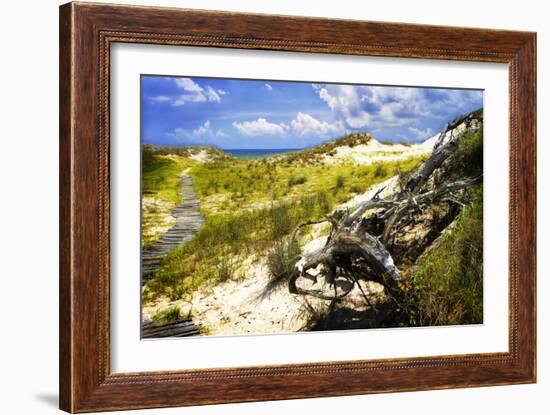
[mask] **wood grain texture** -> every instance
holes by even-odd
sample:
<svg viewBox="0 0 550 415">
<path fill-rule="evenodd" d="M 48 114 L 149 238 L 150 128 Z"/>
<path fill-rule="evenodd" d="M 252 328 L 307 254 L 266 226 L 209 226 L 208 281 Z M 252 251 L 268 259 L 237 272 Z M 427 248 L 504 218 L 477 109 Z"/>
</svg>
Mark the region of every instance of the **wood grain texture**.
<svg viewBox="0 0 550 415">
<path fill-rule="evenodd" d="M 182 319 L 177 321 L 164 324 L 156 324 L 152 322 L 142 323 L 141 328 L 141 338 L 144 339 L 150 338 L 175 337 L 180 337 L 197 336 L 201 334 L 191 319 Z"/>
<path fill-rule="evenodd" d="M 60 196 L 59 203 L 59 246 L 60 250 L 59 267 L 60 272 L 59 295 L 59 345 L 60 351 L 59 372 L 62 377 L 59 397 L 60 407 L 68 410 L 72 409 L 72 388 L 73 382 L 72 359 L 72 324 L 71 317 L 72 313 L 71 264 L 72 245 L 70 232 L 71 222 L 71 169 L 72 129 L 71 122 L 73 118 L 71 105 L 72 97 L 71 79 L 72 79 L 71 65 L 72 47 L 72 21 L 69 7 L 61 8 L 59 21 L 60 25 L 59 78 L 60 78 L 59 91 L 60 108 L 59 119 L 60 142 L 59 167 L 60 174 L 59 179 Z"/>
<path fill-rule="evenodd" d="M 60 8 L 60 395 L 60 407 L 69 412 L 80 412 L 326 396 L 535 382 L 536 373 L 535 274 L 536 264 L 536 84 L 536 37 L 534 33 L 341 20 L 78 3 L 70 3 Z M 137 373 L 110 373 L 109 312 L 109 95 L 110 44 L 117 42 L 161 44 L 346 54 L 509 63 L 510 72 L 510 348 L 508 353 L 304 364 L 276 366 Z"/>
</svg>

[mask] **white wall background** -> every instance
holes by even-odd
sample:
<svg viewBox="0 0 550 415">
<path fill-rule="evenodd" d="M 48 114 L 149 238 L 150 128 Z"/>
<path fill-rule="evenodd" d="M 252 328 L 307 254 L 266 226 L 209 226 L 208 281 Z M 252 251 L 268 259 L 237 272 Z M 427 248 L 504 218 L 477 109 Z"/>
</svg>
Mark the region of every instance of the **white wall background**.
<svg viewBox="0 0 550 415">
<path fill-rule="evenodd" d="M 2 334 L 0 346 L 1 413 L 24 414 L 57 413 L 57 329 L 58 181 L 58 0 L 28 0 L 3 4 L 1 34 L 2 60 L 0 82 L 1 131 L 0 154 L 0 257 Z M 550 249 L 548 218 L 541 213 L 550 211 L 550 199 L 542 186 L 550 180 L 549 120 L 542 115 L 548 114 L 549 90 L 542 73 L 549 63 L 550 14 L 544 2 L 534 0 L 487 2 L 465 0 L 451 4 L 439 1 L 393 1 L 361 2 L 350 0 L 326 1 L 266 0 L 258 1 L 234 0 L 144 1 L 132 0 L 134 4 L 163 5 L 209 9 L 361 19 L 538 31 L 538 126 L 539 240 L 538 251 L 539 345 L 539 384 L 513 386 L 285 401 L 132 412 L 164 414 L 278 414 L 288 412 L 330 414 L 351 411 L 376 413 L 441 414 L 488 413 L 511 414 L 523 413 L 542 414 L 548 412 L 550 383 L 549 302 L 543 300 L 549 289 L 545 276 L 550 269 L 547 253 Z"/>
</svg>

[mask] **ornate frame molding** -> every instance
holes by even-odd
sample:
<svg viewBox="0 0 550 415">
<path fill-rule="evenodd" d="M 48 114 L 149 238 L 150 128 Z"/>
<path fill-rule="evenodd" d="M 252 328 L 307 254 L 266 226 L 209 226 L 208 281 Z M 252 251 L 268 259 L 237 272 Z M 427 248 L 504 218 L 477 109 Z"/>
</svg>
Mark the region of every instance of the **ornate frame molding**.
<svg viewBox="0 0 550 415">
<path fill-rule="evenodd" d="M 536 374 L 535 274 L 536 266 L 536 95 L 536 35 L 532 33 L 398 24 L 198 11 L 194 10 L 70 3 L 60 8 L 60 350 L 60 407 L 70 412 L 192 405 L 210 403 L 280 399 L 534 382 Z M 257 367 L 112 374 L 110 368 L 109 305 L 109 91 L 110 45 L 117 42 L 255 49 L 509 63 L 510 69 L 510 243 L 510 300 L 509 352 L 417 358 L 315 363 Z M 333 41 L 330 34 L 336 27 L 340 36 Z"/>
</svg>

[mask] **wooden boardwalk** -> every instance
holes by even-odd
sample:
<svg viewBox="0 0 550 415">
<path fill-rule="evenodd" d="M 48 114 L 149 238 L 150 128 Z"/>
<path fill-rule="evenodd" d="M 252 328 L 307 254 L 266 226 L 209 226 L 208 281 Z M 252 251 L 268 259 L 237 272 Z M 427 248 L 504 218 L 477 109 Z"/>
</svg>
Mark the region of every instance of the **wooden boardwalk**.
<svg viewBox="0 0 550 415">
<path fill-rule="evenodd" d="M 141 338 L 145 339 L 150 338 L 184 337 L 196 336 L 201 334 L 193 323 L 191 319 L 184 319 L 178 321 L 160 325 L 158 325 L 150 321 L 142 323 L 141 330 Z"/>
<path fill-rule="evenodd" d="M 160 265 L 163 256 L 173 249 L 186 243 L 195 236 L 205 219 L 198 211 L 200 204 L 195 191 L 191 177 L 185 174 L 181 176 L 180 186 L 183 202 L 172 211 L 172 215 L 176 220 L 175 225 L 169 230 L 158 240 L 150 246 L 142 251 L 141 261 L 142 285 L 153 276 Z"/>
<path fill-rule="evenodd" d="M 183 202 L 172 211 L 172 215 L 176 220 L 175 225 L 170 229 L 158 240 L 146 249 L 142 250 L 141 261 L 141 281 L 142 285 L 153 276 L 161 263 L 163 256 L 173 249 L 186 243 L 194 237 L 203 223 L 205 218 L 197 211 L 200 205 L 190 176 L 183 174 L 180 179 L 181 193 Z M 141 325 L 141 338 L 148 338 L 184 337 L 201 335 L 191 319 L 185 319 L 162 325 L 158 325 L 150 321 L 143 321 Z"/>
</svg>

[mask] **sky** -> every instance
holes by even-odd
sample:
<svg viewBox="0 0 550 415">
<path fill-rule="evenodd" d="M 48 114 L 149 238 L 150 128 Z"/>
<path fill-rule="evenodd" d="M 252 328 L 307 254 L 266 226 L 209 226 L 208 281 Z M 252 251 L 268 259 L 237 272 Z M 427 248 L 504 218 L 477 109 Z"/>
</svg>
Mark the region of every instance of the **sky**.
<svg viewBox="0 0 550 415">
<path fill-rule="evenodd" d="M 296 149 L 310 147 L 352 132 L 369 132 L 379 141 L 419 143 L 435 135 L 453 118 L 483 106 L 483 90 L 473 90 L 337 84 L 322 83 L 187 77 L 172 77 L 143 75 L 141 79 L 142 142 L 146 144 L 183 146 L 212 145 L 224 149 Z"/>
</svg>

